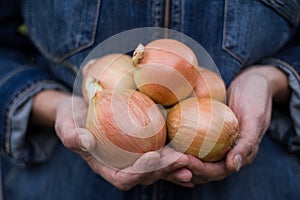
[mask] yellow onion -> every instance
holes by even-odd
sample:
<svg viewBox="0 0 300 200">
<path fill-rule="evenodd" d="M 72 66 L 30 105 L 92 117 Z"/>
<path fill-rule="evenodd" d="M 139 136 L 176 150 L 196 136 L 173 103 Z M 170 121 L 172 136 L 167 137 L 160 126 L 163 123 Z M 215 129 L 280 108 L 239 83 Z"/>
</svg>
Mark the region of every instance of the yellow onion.
<svg viewBox="0 0 300 200">
<path fill-rule="evenodd" d="M 224 82 L 222 78 L 214 72 L 208 69 L 207 69 L 200 67 L 198 69 L 198 76 L 196 82 L 196 84 L 193 91 L 191 94 L 192 97 L 209 98 L 211 98 L 217 100 L 221 102 L 226 103 L 226 87 Z"/>
<path fill-rule="evenodd" d="M 88 116 L 87 117 L 86 128 L 94 135 L 97 144 L 93 154 L 103 162 L 113 167 L 121 169 L 132 165 L 143 153 L 158 150 L 164 146 L 166 139 L 166 129 L 165 120 L 158 106 L 147 96 L 135 90 L 108 90 L 96 91 L 89 104 Z"/>
<path fill-rule="evenodd" d="M 167 121 L 168 138 L 171 146 L 173 146 L 178 151 L 192 155 L 199 158 L 204 161 L 209 162 L 214 162 L 222 159 L 226 154 L 234 145 L 238 137 L 239 126 L 238 121 L 233 111 L 229 107 L 222 103 L 213 99 L 207 98 L 200 98 L 192 97 L 184 100 L 174 106 L 168 114 Z"/>
<path fill-rule="evenodd" d="M 100 58 L 89 61 L 83 68 L 83 72 L 82 91 L 84 99 L 88 102 L 87 92 L 86 90 L 87 78 L 91 77 L 97 80 L 100 85 L 105 89 L 136 89 L 133 77 L 133 73 L 134 67 L 131 57 L 125 54 L 120 54 L 116 53 L 114 54 L 108 54 Z"/>
<path fill-rule="evenodd" d="M 181 42 L 171 39 L 160 39 L 151 42 L 144 47 L 141 43 L 136 49 L 133 55 L 133 61 L 136 65 L 136 69 L 134 72 L 134 78 L 136 85 L 141 92 L 152 98 L 155 102 L 165 106 L 169 106 L 174 104 L 190 95 L 196 82 L 198 61 L 193 51 L 187 46 Z"/>
</svg>

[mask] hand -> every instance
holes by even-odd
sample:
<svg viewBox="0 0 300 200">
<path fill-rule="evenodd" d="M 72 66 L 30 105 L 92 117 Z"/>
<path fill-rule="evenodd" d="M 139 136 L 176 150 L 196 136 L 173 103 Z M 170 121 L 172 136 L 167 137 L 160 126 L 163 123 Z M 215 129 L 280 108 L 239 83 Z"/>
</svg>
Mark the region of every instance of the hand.
<svg viewBox="0 0 300 200">
<path fill-rule="evenodd" d="M 272 66 L 260 66 L 258 67 L 250 67 L 241 72 L 232 82 L 228 90 L 228 104 L 236 114 L 239 121 L 240 131 L 240 137 L 235 146 L 227 155 L 225 160 L 214 163 L 206 163 L 192 156 L 188 156 L 189 160 L 189 164 L 188 167 L 193 174 L 192 182 L 195 184 L 200 184 L 212 181 L 221 180 L 232 173 L 238 171 L 243 166 L 252 162 L 258 151 L 260 142 L 268 127 L 270 122 L 272 104 L 272 100 L 279 102 L 287 102 L 289 95 L 288 83 L 286 75 L 278 69 Z"/>
<path fill-rule="evenodd" d="M 269 126 L 271 115 L 273 102 L 288 102 L 290 89 L 289 89 L 287 75 L 274 66 L 254 66 L 245 69 L 232 82 L 228 90 L 228 104 L 236 114 L 239 121 L 240 129 L 240 136 L 236 145 L 228 154 L 226 160 L 226 165 L 228 169 L 238 171 L 240 167 L 251 163 L 255 157 L 258 151 L 260 142 Z"/>
<path fill-rule="evenodd" d="M 259 144 L 269 124 L 271 111 L 272 99 L 271 92 L 268 80 L 265 77 L 251 69 L 252 70 L 246 70 L 236 77 L 231 84 L 228 90 L 228 104 L 236 114 L 239 122 L 240 134 L 239 138 L 234 148 L 226 155 L 226 160 L 215 163 L 204 163 L 199 160 L 193 159 L 191 157 L 191 163 L 189 167 L 192 171 L 194 175 L 193 181 L 197 184 L 223 179 L 230 174 L 240 169 L 242 165 L 249 164 L 254 158 L 258 150 Z"/>
<path fill-rule="evenodd" d="M 83 99 L 78 97 L 69 97 L 61 102 L 57 107 L 55 128 L 58 136 L 66 147 L 78 153 L 89 165 L 94 172 L 100 175 L 120 190 L 127 190 L 139 184 L 148 185 L 153 183 L 159 179 L 163 178 L 177 184 L 186 186 L 190 186 L 190 181 L 193 175 L 187 170 L 183 168 L 187 166 L 188 162 L 187 156 L 181 154 L 170 148 L 166 147 L 159 152 L 149 152 L 142 155 L 134 164 L 134 165 L 122 170 L 116 169 L 104 164 L 98 160 L 90 153 L 95 147 L 95 140 L 92 134 L 84 128 L 85 126 L 85 120 L 87 113 L 87 106 Z M 144 173 L 136 173 L 136 171 L 143 171 L 141 170 L 147 171 Z M 170 161 L 174 161 L 170 165 Z"/>
</svg>

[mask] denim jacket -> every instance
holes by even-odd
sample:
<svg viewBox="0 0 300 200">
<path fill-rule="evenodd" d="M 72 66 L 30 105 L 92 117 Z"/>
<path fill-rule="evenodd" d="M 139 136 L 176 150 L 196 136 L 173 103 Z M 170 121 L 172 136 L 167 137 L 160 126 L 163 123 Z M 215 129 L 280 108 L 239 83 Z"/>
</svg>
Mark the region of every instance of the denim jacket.
<svg viewBox="0 0 300 200">
<path fill-rule="evenodd" d="M 87 0 L 51 0 L 45 1 L 27 0 L 21 2 L 19 11 L 15 1 L 0 5 L 0 22 L 11 19 L 11 26 L 4 26 L 0 28 L 0 72 L 0 111 L 0 147 L 3 152 L 17 159 L 29 162 L 38 162 L 46 160 L 57 140 L 54 130 L 29 126 L 29 117 L 33 98 L 35 94 L 44 89 L 72 90 L 73 85 L 81 64 L 90 51 L 98 44 L 111 36 L 130 29 L 142 27 L 162 27 L 182 32 L 202 45 L 211 56 L 218 67 L 221 75 L 227 85 L 242 68 L 254 64 L 272 64 L 288 74 L 292 94 L 288 112 L 275 108 L 269 132 L 275 138 L 284 144 L 293 152 L 300 152 L 300 40 L 299 36 L 300 10 L 300 0 L 277 1 L 265 0 L 242 1 L 236 0 L 169 0 L 97 0 L 93 1 Z M 16 40 L 15 32 L 23 20 L 26 25 L 29 37 L 34 46 L 29 43 L 28 38 L 22 38 L 24 45 Z M 23 19 L 19 14 L 21 9 Z M 18 48 L 12 48 L 14 44 Z"/>
</svg>

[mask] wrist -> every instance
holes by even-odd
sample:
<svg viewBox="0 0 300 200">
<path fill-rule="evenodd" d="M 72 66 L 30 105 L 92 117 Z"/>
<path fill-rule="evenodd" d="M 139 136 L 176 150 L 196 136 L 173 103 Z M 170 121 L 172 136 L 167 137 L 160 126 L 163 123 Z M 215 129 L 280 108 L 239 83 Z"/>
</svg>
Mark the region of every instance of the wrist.
<svg viewBox="0 0 300 200">
<path fill-rule="evenodd" d="M 55 122 L 56 116 L 56 109 L 58 104 L 63 100 L 71 96 L 71 94 L 65 92 L 54 90 L 44 90 L 40 92 L 34 97 L 34 99 L 32 107 L 31 117 L 30 119 L 33 124 L 50 127 L 53 127 Z"/>
<path fill-rule="evenodd" d="M 274 66 L 268 65 L 264 65 L 266 66 L 254 66 L 247 69 L 251 73 L 255 74 L 260 75 L 266 79 L 269 87 L 270 89 L 270 93 L 273 98 L 273 101 L 279 103 L 287 102 L 289 99 L 290 95 L 290 91 L 288 77 L 286 73 Z"/>
</svg>

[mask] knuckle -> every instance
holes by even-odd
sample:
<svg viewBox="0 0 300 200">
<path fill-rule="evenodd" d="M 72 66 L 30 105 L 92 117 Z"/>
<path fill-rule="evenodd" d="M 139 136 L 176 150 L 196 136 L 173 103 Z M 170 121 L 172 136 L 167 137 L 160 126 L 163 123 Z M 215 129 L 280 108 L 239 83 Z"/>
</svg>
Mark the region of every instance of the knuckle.
<svg viewBox="0 0 300 200">
<path fill-rule="evenodd" d="M 57 121 L 59 120 L 57 120 L 54 126 L 55 131 L 58 136 L 60 137 L 63 129 L 62 130 L 61 124 Z"/>
<path fill-rule="evenodd" d="M 75 148 L 74 139 L 70 134 L 63 134 L 60 138 L 60 139 L 64 146 L 70 149 L 74 149 Z"/>
</svg>

